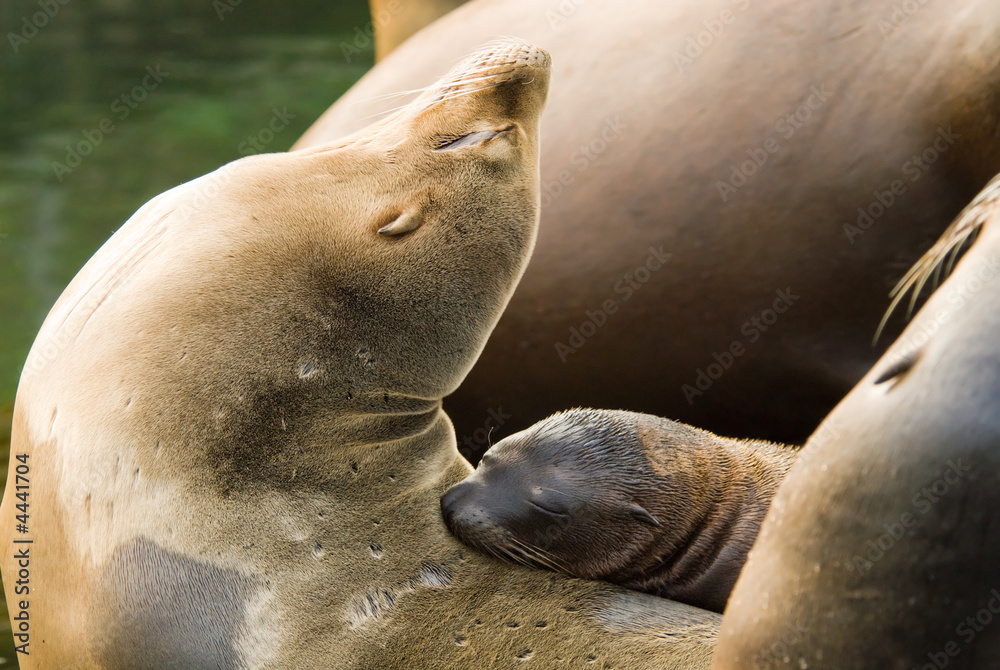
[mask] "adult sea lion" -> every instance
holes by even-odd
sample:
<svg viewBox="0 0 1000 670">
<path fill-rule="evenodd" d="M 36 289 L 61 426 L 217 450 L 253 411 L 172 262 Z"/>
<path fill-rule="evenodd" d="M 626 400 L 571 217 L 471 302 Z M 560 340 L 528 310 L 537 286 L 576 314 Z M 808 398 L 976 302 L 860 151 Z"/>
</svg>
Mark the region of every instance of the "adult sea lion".
<svg viewBox="0 0 1000 670">
<path fill-rule="evenodd" d="M 721 613 L 774 494 L 797 455 L 793 449 L 765 442 L 726 439 L 668 419 L 628 412 L 583 409 L 560 413 L 497 443 L 485 455 L 474 473 L 447 491 L 441 501 L 447 526 L 465 543 L 496 556 L 589 579 L 600 579 Z"/>
<path fill-rule="evenodd" d="M 11 476 L 0 512 L 4 579 L 22 668 L 466 668 L 583 665 L 608 668 L 706 668 L 719 618 L 712 613 L 612 587 L 510 566 L 470 551 L 449 534 L 440 516 L 439 495 L 469 473 L 440 400 L 457 386 L 482 348 L 527 262 L 536 232 L 538 197 L 538 122 L 549 79 L 549 57 L 537 47 L 512 39 L 481 50 L 396 115 L 343 140 L 302 151 L 245 158 L 151 200 L 89 262 L 59 299 L 39 333 L 20 383 L 14 417 Z"/>
<path fill-rule="evenodd" d="M 775 498 L 727 609 L 713 668 L 721 669 L 768 668 L 899 668 L 927 670 L 1000 668 L 1000 381 L 1000 177 L 985 189 L 908 276 L 904 286 L 921 285 L 978 229 L 979 238 L 882 359 L 821 425 L 821 434 L 810 439 Z"/>
<path fill-rule="evenodd" d="M 543 125 L 542 224 L 533 261 L 473 372 L 446 404 L 466 453 L 483 452 L 494 441 L 569 406 L 621 407 L 676 419 L 719 433 L 800 444 L 881 355 L 870 343 L 884 307 L 883 296 L 1000 167 L 1000 2 L 921 3 L 907 14 L 889 2 L 799 3 L 782 0 L 648 0 L 568 2 L 561 0 L 473 0 L 429 26 L 380 63 L 332 107 L 296 145 L 309 146 L 358 128 L 380 112 L 401 103 L 384 95 L 421 86 L 473 45 L 496 34 L 515 34 L 547 45 L 557 70 Z M 886 343 L 900 330 L 901 316 L 890 323 Z"/>
</svg>

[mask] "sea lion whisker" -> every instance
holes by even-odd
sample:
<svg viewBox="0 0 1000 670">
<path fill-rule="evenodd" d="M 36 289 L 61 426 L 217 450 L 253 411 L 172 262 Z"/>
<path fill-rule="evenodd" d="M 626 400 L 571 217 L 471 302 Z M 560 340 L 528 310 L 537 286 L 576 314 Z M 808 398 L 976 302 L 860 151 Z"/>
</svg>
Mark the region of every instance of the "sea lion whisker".
<svg viewBox="0 0 1000 670">
<path fill-rule="evenodd" d="M 540 567 L 554 571 L 568 573 L 568 571 L 559 567 L 543 555 L 537 553 L 530 547 L 524 547 L 519 549 L 526 558 L 525 564 L 534 567 Z"/>
<path fill-rule="evenodd" d="M 534 549 L 531 545 L 520 539 L 516 537 L 507 535 L 506 539 L 511 543 L 519 550 L 527 554 L 532 554 Z"/>
<path fill-rule="evenodd" d="M 525 550 L 525 545 L 515 537 L 506 534 L 505 539 L 509 544 L 502 544 L 503 548 L 507 551 L 509 556 L 516 556 L 516 562 L 523 565 L 530 565 L 530 557 Z"/>
<path fill-rule="evenodd" d="M 917 278 L 913 287 L 909 292 L 910 298 L 907 309 L 907 319 L 911 318 L 918 299 L 923 289 L 935 268 L 939 268 L 941 263 L 936 263 L 935 265 L 924 268 Z"/>
<path fill-rule="evenodd" d="M 437 92 L 449 94 L 461 92 L 462 96 L 486 89 L 480 88 L 460 90 L 473 84 L 481 82 L 494 80 L 498 77 L 515 71 L 514 68 L 508 70 L 489 72 L 485 68 L 482 75 L 472 77 L 468 77 L 439 84 L 435 84 L 422 88 L 407 90 L 394 95 L 420 94 L 420 95 L 432 92 Z M 429 102 L 438 102 L 441 98 L 429 98 Z M 496 82 L 492 85 L 498 85 L 503 82 Z"/>
<path fill-rule="evenodd" d="M 489 81 L 503 75 L 509 74 L 515 71 L 515 68 L 498 71 L 492 71 L 496 67 L 483 68 L 479 73 L 471 73 L 467 76 L 446 83 L 442 86 L 429 87 L 427 90 L 446 90 L 450 88 L 458 88 L 483 81 Z"/>
<path fill-rule="evenodd" d="M 960 243 L 953 247 L 947 263 L 946 275 L 950 274 L 955 263 L 960 255 L 963 248 L 967 244 L 971 246 L 977 239 L 982 229 L 981 227 L 975 229 L 971 234 L 961 240 Z"/>
<path fill-rule="evenodd" d="M 531 567 L 525 560 L 523 556 L 514 552 L 513 548 L 504 546 L 506 547 L 501 547 L 501 550 L 508 560 L 515 563 L 519 565 L 524 565 L 528 567 Z"/>
<path fill-rule="evenodd" d="M 365 121 L 381 117 L 388 119 L 391 115 L 415 105 L 418 110 L 426 110 L 438 104 L 500 86 L 504 82 L 496 82 L 486 86 L 447 92 L 439 97 L 430 97 L 425 100 L 417 100 L 408 102 L 387 110 L 382 110 L 362 118 L 361 120 Z M 391 119 L 389 126 L 403 122 L 404 118 Z M 425 92 L 443 88 L 437 85 L 423 90 Z M 408 91 L 403 93 L 421 92 L 421 88 L 414 91 Z M 453 88 L 454 84 L 449 84 L 443 89 Z M 482 77 L 484 81 L 492 77 Z"/>
<path fill-rule="evenodd" d="M 544 564 L 551 569 L 571 574 L 570 570 L 566 567 L 552 554 L 546 550 L 538 546 L 534 545 L 514 536 L 508 534 L 504 536 L 506 540 L 513 543 L 532 556 L 536 560 Z"/>
<path fill-rule="evenodd" d="M 570 570 L 566 567 L 553 555 L 549 552 L 539 547 L 521 542 L 525 551 L 529 552 L 538 562 L 553 570 L 570 574 Z"/>
<path fill-rule="evenodd" d="M 363 98 L 361 102 L 374 102 L 388 100 L 393 98 L 397 98 L 408 95 L 419 95 L 433 88 L 436 85 L 428 85 L 430 86 L 413 89 L 403 90 Z"/>
<path fill-rule="evenodd" d="M 992 209 L 1000 198 L 1000 174 L 991 180 L 983 190 L 959 214 L 941 237 L 911 268 L 896 285 L 890 293 L 892 300 L 876 331 L 873 344 L 877 342 L 889 318 L 907 292 L 916 287 L 916 291 L 910 302 L 910 312 L 915 304 L 916 296 L 926 281 L 926 276 L 944 261 L 948 260 L 947 267 L 949 273 L 964 244 L 975 236 L 993 215 Z"/>
<path fill-rule="evenodd" d="M 443 91 L 439 97 L 434 98 L 430 98 L 425 102 L 425 106 L 429 107 L 434 105 L 470 95 L 486 90 L 500 86 L 503 82 L 493 82 L 488 84 L 479 86 L 475 88 L 464 88 L 460 90 Z"/>
</svg>

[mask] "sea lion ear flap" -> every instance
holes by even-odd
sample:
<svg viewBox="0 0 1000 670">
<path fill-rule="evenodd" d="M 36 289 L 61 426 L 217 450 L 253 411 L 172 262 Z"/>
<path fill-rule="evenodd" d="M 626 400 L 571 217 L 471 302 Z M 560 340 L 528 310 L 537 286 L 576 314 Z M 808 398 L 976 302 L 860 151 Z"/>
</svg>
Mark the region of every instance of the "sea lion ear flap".
<svg viewBox="0 0 1000 670">
<path fill-rule="evenodd" d="M 395 236 L 407 233 L 417 229 L 423 224 L 423 217 L 420 209 L 401 213 L 396 219 L 384 226 L 378 229 L 378 234 L 386 236 Z"/>
<path fill-rule="evenodd" d="M 654 527 L 658 527 L 661 525 L 659 521 L 643 507 L 635 503 L 628 503 L 627 509 L 631 516 L 638 521 Z"/>
</svg>

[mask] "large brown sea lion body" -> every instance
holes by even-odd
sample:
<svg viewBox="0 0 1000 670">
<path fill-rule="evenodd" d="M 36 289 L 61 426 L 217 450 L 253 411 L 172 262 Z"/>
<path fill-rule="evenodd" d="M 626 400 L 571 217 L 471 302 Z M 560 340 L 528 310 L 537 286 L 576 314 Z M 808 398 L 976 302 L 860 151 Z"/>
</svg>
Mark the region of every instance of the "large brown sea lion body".
<svg viewBox="0 0 1000 670">
<path fill-rule="evenodd" d="M 450 536 L 439 514 L 439 495 L 470 472 L 440 400 L 457 386 L 482 348 L 527 262 L 537 229 L 538 123 L 550 72 L 546 52 L 518 41 L 504 41 L 481 51 L 393 118 L 337 142 L 304 151 L 246 158 L 153 199 L 116 233 L 70 284 L 43 325 L 21 378 L 15 409 L 11 476 L 0 512 L 4 581 L 23 668 L 372 668 L 404 670 L 575 665 L 660 669 L 708 666 L 718 616 L 641 594 L 501 563 L 470 551 Z"/>
<path fill-rule="evenodd" d="M 374 114 L 400 103 L 383 95 L 419 87 L 474 44 L 495 34 L 512 34 L 545 43 L 554 56 L 556 74 L 543 127 L 542 222 L 534 259 L 479 362 L 458 392 L 446 401 L 464 449 L 481 452 L 493 440 L 571 406 L 619 407 L 670 417 L 723 434 L 801 443 L 879 357 L 871 342 L 888 290 L 1000 166 L 1000 3 L 982 0 L 961 4 L 919 3 L 907 14 L 891 3 L 685 0 L 658 1 L 473 0 L 429 26 L 380 63 L 328 111 L 296 146 L 308 146 L 359 128 Z"/>
<path fill-rule="evenodd" d="M 485 455 L 473 474 L 448 490 L 442 498 L 442 512 L 451 531 L 469 545 L 496 556 L 589 579 L 599 579 L 722 613 L 773 496 L 796 456 L 794 449 L 765 442 L 728 439 L 666 419 L 631 412 L 579 409 L 560 413 L 497 443 Z"/>
<path fill-rule="evenodd" d="M 1000 668 L 1000 363 L 1000 177 L 983 192 L 912 273 L 910 279 L 922 284 L 973 231 L 982 227 L 977 241 L 882 359 L 829 416 L 808 443 L 777 494 L 727 608 L 714 665 L 719 670 L 798 667 L 886 669 Z"/>
</svg>

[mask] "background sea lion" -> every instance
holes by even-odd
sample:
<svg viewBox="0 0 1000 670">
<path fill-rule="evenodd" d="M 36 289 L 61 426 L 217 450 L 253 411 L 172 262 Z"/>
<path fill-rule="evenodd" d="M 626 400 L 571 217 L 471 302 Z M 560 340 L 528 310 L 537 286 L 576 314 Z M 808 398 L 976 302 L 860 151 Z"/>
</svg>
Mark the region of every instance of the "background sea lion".
<svg viewBox="0 0 1000 670">
<path fill-rule="evenodd" d="M 345 139 L 304 151 L 248 157 L 159 196 L 140 209 L 80 271 L 48 316 L 28 358 L 15 405 L 11 473 L 0 515 L 4 582 L 26 588 L 7 591 L 24 668 L 513 668 L 532 658 L 540 666 L 592 663 L 594 667 L 666 668 L 707 667 L 719 618 L 714 614 L 602 584 L 577 581 L 505 564 L 471 552 L 449 534 L 440 516 L 439 496 L 472 470 L 457 451 L 453 429 L 440 404 L 474 363 L 528 260 L 538 221 L 538 121 L 547 89 L 550 61 L 543 50 L 511 39 L 480 51 L 392 118 Z M 14 493 L 28 487 L 23 531 Z"/>
<path fill-rule="evenodd" d="M 375 36 L 375 53 L 376 61 L 380 61 L 412 35 L 466 1 L 467 0 L 369 0 Z"/>
<path fill-rule="evenodd" d="M 871 366 L 883 350 L 871 348 L 872 335 L 885 308 L 884 295 L 1000 166 L 1000 5 L 993 0 L 963 2 L 960 12 L 948 3 L 917 3 L 908 14 L 890 2 L 798 3 L 781 0 L 651 0 L 567 2 L 563 0 L 473 0 L 429 26 L 380 63 L 332 107 L 296 145 L 303 148 L 353 130 L 401 100 L 384 95 L 421 86 L 474 44 L 497 34 L 514 34 L 545 44 L 555 58 L 556 76 L 543 126 L 542 225 L 533 261 L 475 369 L 446 404 L 466 454 L 482 453 L 495 440 L 569 406 L 621 407 L 674 418 L 715 432 L 800 444 Z M 899 331 L 901 316 L 890 325 L 885 343 Z"/>
<path fill-rule="evenodd" d="M 904 286 L 921 285 L 980 227 L 979 238 L 882 359 L 822 424 L 821 431 L 811 438 L 777 494 L 726 611 L 714 666 L 721 670 L 754 668 L 1000 668 L 1000 383 L 1000 177 L 981 194 L 914 269 Z"/>
<path fill-rule="evenodd" d="M 464 542 L 489 554 L 590 579 L 600 579 L 721 613 L 773 496 L 795 458 L 795 450 L 766 442 L 726 439 L 680 423 L 644 414 L 586 409 L 562 412 L 500 442 L 489 450 L 473 474 L 447 491 L 441 502 L 446 524 Z"/>
</svg>

